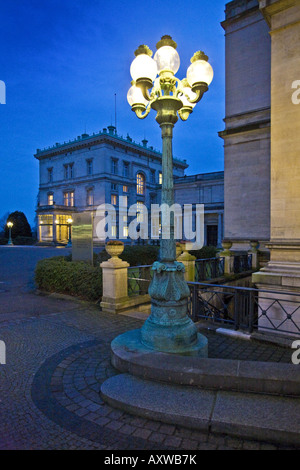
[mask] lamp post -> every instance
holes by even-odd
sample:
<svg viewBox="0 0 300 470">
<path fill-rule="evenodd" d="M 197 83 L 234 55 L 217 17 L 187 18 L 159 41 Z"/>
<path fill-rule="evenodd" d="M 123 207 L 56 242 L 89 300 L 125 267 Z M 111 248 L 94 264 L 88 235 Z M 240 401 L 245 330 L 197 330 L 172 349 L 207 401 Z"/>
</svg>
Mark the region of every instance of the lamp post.
<svg viewBox="0 0 300 470">
<path fill-rule="evenodd" d="M 10 245 L 13 245 L 11 234 L 11 231 L 13 226 L 13 222 L 9 222 L 11 221 L 7 222 L 7 225 L 9 229 L 9 236 L 8 243 L 6 244 Z"/>
<path fill-rule="evenodd" d="M 128 102 L 138 118 L 143 119 L 148 115 L 151 109 L 157 111 L 156 120 L 160 126 L 162 135 L 162 228 L 168 224 L 168 214 L 164 207 L 171 207 L 174 203 L 173 174 L 172 139 L 173 128 L 179 117 L 184 121 L 188 118 L 196 104 L 201 100 L 213 78 L 213 70 L 208 61 L 208 57 L 201 51 L 196 52 L 191 60 L 191 64 L 188 69 L 186 78 L 179 80 L 175 75 L 179 68 L 180 59 L 176 50 L 177 45 L 170 36 L 165 35 L 156 45 L 157 49 L 153 59 L 151 50 L 145 45 L 141 45 L 135 52 L 136 57 L 131 64 L 130 71 L 133 81 L 127 96 Z M 174 213 L 171 217 L 167 237 L 161 239 L 160 254 L 160 260 L 153 264 L 153 279 L 149 288 L 149 293 L 151 297 L 151 314 L 141 329 L 141 340 L 144 345 L 155 350 L 172 353 L 207 356 L 207 339 L 197 333 L 196 327 L 192 321 L 187 315 L 187 303 L 189 295 L 189 288 L 184 278 L 184 265 L 176 261 L 176 242 L 174 238 Z"/>
<path fill-rule="evenodd" d="M 68 218 L 67 220 L 68 226 L 68 242 L 66 246 L 68 247 L 72 247 L 71 230 L 71 228 L 73 220 L 72 218 Z"/>
</svg>

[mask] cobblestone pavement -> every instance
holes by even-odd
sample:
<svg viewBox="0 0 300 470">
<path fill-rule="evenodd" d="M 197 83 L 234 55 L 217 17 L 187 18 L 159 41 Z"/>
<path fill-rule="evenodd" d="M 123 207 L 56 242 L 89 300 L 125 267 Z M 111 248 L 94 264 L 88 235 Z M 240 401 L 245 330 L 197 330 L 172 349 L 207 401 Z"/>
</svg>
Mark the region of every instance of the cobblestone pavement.
<svg viewBox="0 0 300 470">
<path fill-rule="evenodd" d="M 127 330 L 141 327 L 142 321 L 134 317 L 104 314 L 98 308 L 85 303 L 68 302 L 68 309 L 62 312 L 59 306 L 60 300 L 56 300 L 58 313 L 19 318 L 13 321 L 1 321 L 0 326 L 0 339 L 5 341 L 7 349 L 7 365 L 0 365 L 0 449 L 88 449 L 125 450 L 142 449 L 157 450 L 253 449 L 277 449 L 272 444 L 243 440 L 222 435 L 207 434 L 176 426 L 137 417 L 112 408 L 102 401 L 99 394 L 101 383 L 108 377 L 117 373 L 110 364 L 110 343 L 113 338 Z M 209 338 L 209 357 L 224 357 L 290 362 L 290 352 L 283 348 L 266 345 L 257 342 L 238 340 L 208 332 Z M 42 304 L 47 300 L 41 297 Z"/>
</svg>

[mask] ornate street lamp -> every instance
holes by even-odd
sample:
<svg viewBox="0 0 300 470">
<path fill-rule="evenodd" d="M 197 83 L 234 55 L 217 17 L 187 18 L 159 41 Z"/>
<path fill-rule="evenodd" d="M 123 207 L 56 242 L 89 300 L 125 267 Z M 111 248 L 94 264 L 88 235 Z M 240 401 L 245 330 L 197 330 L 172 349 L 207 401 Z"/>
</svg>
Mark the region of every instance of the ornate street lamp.
<svg viewBox="0 0 300 470">
<path fill-rule="evenodd" d="M 71 232 L 71 228 L 73 221 L 73 220 L 71 217 L 67 219 L 68 227 L 68 242 L 66 246 L 67 247 L 72 247 Z"/>
<path fill-rule="evenodd" d="M 162 194 L 161 203 L 170 206 L 174 205 L 173 172 L 172 139 L 173 128 L 179 117 L 184 121 L 188 118 L 196 104 L 201 100 L 213 78 L 213 70 L 208 61 L 208 57 L 201 51 L 196 52 L 191 60 L 191 64 L 188 69 L 186 78 L 179 80 L 175 75 L 179 68 L 180 62 L 179 56 L 176 50 L 177 45 L 170 36 L 165 35 L 156 45 L 157 49 L 153 59 L 151 50 L 145 45 L 141 45 L 135 52 L 136 57 L 131 64 L 130 71 L 133 80 L 132 85 L 128 92 L 127 99 L 132 109 L 140 119 L 144 119 L 152 109 L 156 111 L 156 120 L 160 126 L 162 134 Z M 176 261 L 176 242 L 174 238 L 174 218 L 172 213 L 168 239 L 161 238 L 160 255 L 160 261 L 154 263 L 152 268 L 154 272 L 153 279 L 149 288 L 149 293 L 151 297 L 151 314 L 141 329 L 141 340 L 144 345 L 158 351 L 183 354 L 207 355 L 207 341 L 205 337 L 197 333 L 197 328 L 187 314 L 187 303 L 189 295 L 189 288 L 184 278 L 184 265 Z M 168 223 L 168 214 L 162 209 L 162 227 Z"/>
<path fill-rule="evenodd" d="M 8 243 L 6 244 L 10 245 L 13 245 L 11 233 L 11 230 L 13 226 L 13 222 L 9 221 L 8 223 L 7 221 L 7 225 L 9 229 L 9 236 Z"/>
</svg>

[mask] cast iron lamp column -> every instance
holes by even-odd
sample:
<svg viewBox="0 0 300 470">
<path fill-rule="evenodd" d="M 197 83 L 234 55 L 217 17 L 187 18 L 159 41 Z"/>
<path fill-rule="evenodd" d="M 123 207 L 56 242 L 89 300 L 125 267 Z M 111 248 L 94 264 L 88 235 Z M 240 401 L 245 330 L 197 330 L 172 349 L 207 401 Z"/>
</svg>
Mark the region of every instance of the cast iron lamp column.
<svg viewBox="0 0 300 470">
<path fill-rule="evenodd" d="M 136 57 L 132 63 L 130 70 L 133 81 L 127 96 L 128 101 L 138 118 L 143 119 L 148 115 L 151 109 L 157 111 L 156 120 L 160 126 L 162 134 L 162 226 L 164 230 L 168 224 L 168 214 L 164 207 L 171 207 L 174 203 L 173 172 L 172 139 L 173 128 L 179 117 L 185 121 L 189 116 L 206 91 L 213 77 L 213 70 L 208 62 L 208 58 L 201 50 L 194 54 L 187 72 L 187 78 L 180 80 L 174 76 L 179 69 L 180 61 L 179 56 L 176 50 L 177 45 L 170 36 L 163 36 L 157 44 L 157 51 L 153 60 L 151 50 L 145 45 L 140 46 L 135 53 Z M 161 238 L 160 260 L 154 263 L 152 268 L 154 272 L 153 279 L 149 288 L 149 293 L 151 297 L 151 314 L 141 329 L 141 340 L 144 345 L 154 350 L 171 353 L 207 356 L 207 339 L 203 336 L 198 334 L 196 326 L 187 315 L 187 302 L 190 294 L 188 286 L 184 278 L 184 265 L 176 261 L 176 242 L 174 238 L 174 214 L 171 213 L 169 228 Z"/>
<path fill-rule="evenodd" d="M 13 226 L 13 222 L 7 222 L 7 225 L 9 229 L 9 236 L 8 243 L 6 244 L 10 245 L 13 245 L 12 239 L 11 232 Z"/>
<path fill-rule="evenodd" d="M 72 224 L 73 220 L 72 218 L 68 218 L 67 220 L 68 226 L 68 242 L 66 246 L 66 247 L 70 247 L 72 246 L 71 229 Z"/>
</svg>

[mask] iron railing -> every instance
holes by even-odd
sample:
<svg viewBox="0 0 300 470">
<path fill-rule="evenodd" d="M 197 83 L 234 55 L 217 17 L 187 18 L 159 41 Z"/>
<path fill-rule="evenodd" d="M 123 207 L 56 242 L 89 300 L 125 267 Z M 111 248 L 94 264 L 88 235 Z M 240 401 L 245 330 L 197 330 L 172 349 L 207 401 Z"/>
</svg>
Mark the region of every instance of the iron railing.
<svg viewBox="0 0 300 470">
<path fill-rule="evenodd" d="M 233 269 L 235 274 L 237 274 L 248 271 L 252 270 L 252 254 L 243 254 L 241 255 L 234 255 L 234 264 Z"/>
<path fill-rule="evenodd" d="M 195 264 L 195 282 L 205 281 L 224 276 L 224 257 L 219 257 L 217 258 L 196 259 Z"/>
<path fill-rule="evenodd" d="M 288 334 L 300 335 L 300 293 L 276 291 L 270 291 L 252 288 L 212 284 L 188 282 L 191 294 L 188 303 L 188 314 L 194 321 L 203 320 L 210 320 L 216 323 L 226 325 L 230 325 L 236 329 L 240 329 L 251 333 L 257 329 Z"/>
<path fill-rule="evenodd" d="M 153 276 L 152 265 L 142 265 L 140 266 L 133 266 L 128 268 L 128 295 L 131 296 L 139 295 L 143 295 L 147 294 L 150 282 Z"/>
<path fill-rule="evenodd" d="M 300 293 L 263 290 L 250 287 L 243 287 L 213 284 L 205 282 L 188 282 L 190 293 L 188 301 L 188 314 L 194 321 L 209 320 L 220 325 L 227 325 L 237 330 L 239 329 L 251 333 L 256 329 L 286 334 L 300 335 Z M 153 275 L 152 265 L 138 266 L 128 268 L 128 296 L 146 295 Z"/>
</svg>

